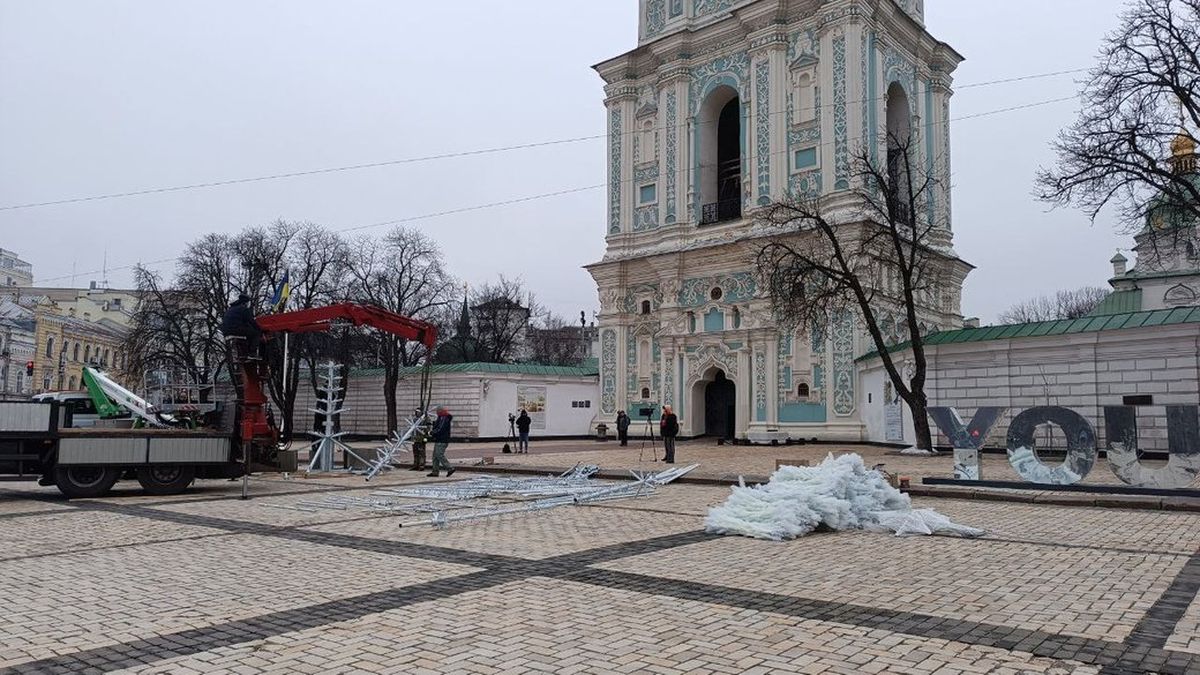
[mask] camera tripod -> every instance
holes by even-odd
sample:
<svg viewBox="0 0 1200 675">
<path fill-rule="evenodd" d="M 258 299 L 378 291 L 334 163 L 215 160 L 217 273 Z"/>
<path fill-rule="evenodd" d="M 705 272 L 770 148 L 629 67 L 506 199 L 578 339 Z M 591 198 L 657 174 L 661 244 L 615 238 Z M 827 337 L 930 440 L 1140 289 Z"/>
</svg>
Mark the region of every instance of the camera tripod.
<svg viewBox="0 0 1200 675">
<path fill-rule="evenodd" d="M 517 436 L 515 426 L 515 418 L 511 413 L 509 416 L 509 435 L 507 440 L 503 447 L 502 452 L 506 454 L 515 453 L 518 449 Z"/>
<path fill-rule="evenodd" d="M 657 462 L 657 440 L 654 433 L 653 422 L 652 417 L 648 415 L 645 418 L 646 422 L 646 426 L 643 433 L 641 447 L 639 454 L 639 463 L 643 462 L 644 452 L 647 442 L 649 442 L 652 450 L 652 461 Z"/>
</svg>

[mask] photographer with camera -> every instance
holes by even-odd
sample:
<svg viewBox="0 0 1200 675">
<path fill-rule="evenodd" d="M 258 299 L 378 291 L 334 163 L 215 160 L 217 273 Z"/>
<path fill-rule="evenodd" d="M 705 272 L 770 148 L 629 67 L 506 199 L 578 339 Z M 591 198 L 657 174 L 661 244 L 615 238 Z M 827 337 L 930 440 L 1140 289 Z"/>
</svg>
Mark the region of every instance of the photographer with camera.
<svg viewBox="0 0 1200 675">
<path fill-rule="evenodd" d="M 532 420 L 525 409 L 522 409 L 516 420 L 516 425 L 519 435 L 517 454 L 528 454 L 529 448 L 529 437 Z"/>
</svg>

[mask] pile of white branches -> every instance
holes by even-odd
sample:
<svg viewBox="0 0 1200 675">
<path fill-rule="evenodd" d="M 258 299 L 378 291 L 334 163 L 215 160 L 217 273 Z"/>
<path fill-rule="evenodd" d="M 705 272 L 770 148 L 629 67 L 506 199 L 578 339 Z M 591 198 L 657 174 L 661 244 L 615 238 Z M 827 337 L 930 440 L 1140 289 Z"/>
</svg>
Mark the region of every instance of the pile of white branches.
<svg viewBox="0 0 1200 675">
<path fill-rule="evenodd" d="M 833 530 L 865 529 L 894 532 L 899 535 L 926 534 L 952 534 L 970 537 L 983 536 L 983 530 L 957 525 L 933 510 L 913 509 L 910 498 L 889 484 L 885 475 L 867 468 L 858 454 L 831 455 L 816 467 L 781 467 L 765 485 L 735 487 L 725 503 L 710 509 L 706 522 L 706 530 L 711 533 L 739 535 L 776 541 L 804 536 L 821 527 Z"/>
</svg>

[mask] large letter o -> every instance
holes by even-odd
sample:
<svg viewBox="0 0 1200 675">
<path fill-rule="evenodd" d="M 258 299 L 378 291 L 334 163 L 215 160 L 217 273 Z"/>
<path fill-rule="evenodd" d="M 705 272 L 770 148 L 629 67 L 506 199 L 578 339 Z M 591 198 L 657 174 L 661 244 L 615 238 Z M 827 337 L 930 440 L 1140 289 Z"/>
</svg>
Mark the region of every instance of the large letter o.
<svg viewBox="0 0 1200 675">
<path fill-rule="evenodd" d="M 1092 425 L 1075 411 L 1061 407 L 1035 407 L 1024 411 L 1010 423 L 1007 436 L 1007 451 L 1010 463 L 1021 478 L 1032 483 L 1059 485 L 1071 485 L 1079 482 L 1090 473 L 1097 459 L 1096 436 Z M 1062 464 L 1052 468 L 1040 461 L 1036 454 L 1034 435 L 1037 427 L 1046 423 L 1056 424 L 1062 430 L 1067 440 L 1067 456 Z"/>
</svg>

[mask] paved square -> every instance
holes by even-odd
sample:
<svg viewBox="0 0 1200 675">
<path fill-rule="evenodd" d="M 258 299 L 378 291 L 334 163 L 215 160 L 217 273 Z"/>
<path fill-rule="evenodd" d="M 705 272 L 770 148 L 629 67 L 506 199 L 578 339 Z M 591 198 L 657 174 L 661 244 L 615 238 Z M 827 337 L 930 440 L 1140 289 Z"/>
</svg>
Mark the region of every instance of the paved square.
<svg viewBox="0 0 1200 675">
<path fill-rule="evenodd" d="M 1195 514 L 929 499 L 920 503 L 990 532 L 986 539 L 901 538 L 869 533 L 824 533 L 786 544 L 704 535 L 704 511 L 727 496 L 727 488 L 672 484 L 653 497 L 461 523 L 442 530 L 415 525 L 416 518 L 354 510 L 299 511 L 280 508 L 337 496 L 366 496 L 378 488 L 428 479 L 399 471 L 370 486 L 357 477 L 320 480 L 255 479 L 253 501 L 238 501 L 239 484 L 213 480 L 180 497 L 119 496 L 66 503 L 51 489 L 15 483 L 0 487 L 0 598 L 0 675 L 28 672 L 231 673 L 978 673 L 1198 673 L 1200 663 L 1200 517 Z"/>
</svg>

